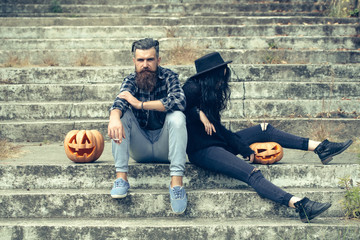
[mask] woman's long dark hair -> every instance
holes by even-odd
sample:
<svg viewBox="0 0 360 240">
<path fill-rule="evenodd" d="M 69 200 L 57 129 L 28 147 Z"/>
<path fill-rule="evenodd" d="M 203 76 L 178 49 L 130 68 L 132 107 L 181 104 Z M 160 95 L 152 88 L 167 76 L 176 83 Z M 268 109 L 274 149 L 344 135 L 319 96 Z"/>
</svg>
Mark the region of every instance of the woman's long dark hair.
<svg viewBox="0 0 360 240">
<path fill-rule="evenodd" d="M 221 111 L 225 109 L 230 98 L 231 93 L 229 85 L 229 81 L 231 77 L 231 72 L 228 66 L 218 68 L 208 72 L 195 77 L 195 80 L 200 84 L 201 90 L 201 96 L 200 109 L 204 112 L 211 122 L 217 121 L 219 122 L 221 118 Z M 223 73 L 226 68 L 226 74 Z"/>
</svg>

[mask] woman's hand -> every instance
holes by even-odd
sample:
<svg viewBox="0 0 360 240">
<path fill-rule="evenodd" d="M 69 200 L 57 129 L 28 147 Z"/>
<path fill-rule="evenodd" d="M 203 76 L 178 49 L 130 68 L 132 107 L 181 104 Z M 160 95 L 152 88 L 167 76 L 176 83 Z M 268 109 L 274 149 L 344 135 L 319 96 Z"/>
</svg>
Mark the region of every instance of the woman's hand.
<svg viewBox="0 0 360 240">
<path fill-rule="evenodd" d="M 213 132 L 216 133 L 216 130 L 214 126 L 208 119 L 205 114 L 205 113 L 200 110 L 199 112 L 200 116 L 200 119 L 203 124 L 204 124 L 205 130 L 208 135 L 212 135 Z"/>
<path fill-rule="evenodd" d="M 255 156 L 254 152 L 253 154 L 250 155 L 249 158 L 250 163 L 253 163 Z"/>
</svg>

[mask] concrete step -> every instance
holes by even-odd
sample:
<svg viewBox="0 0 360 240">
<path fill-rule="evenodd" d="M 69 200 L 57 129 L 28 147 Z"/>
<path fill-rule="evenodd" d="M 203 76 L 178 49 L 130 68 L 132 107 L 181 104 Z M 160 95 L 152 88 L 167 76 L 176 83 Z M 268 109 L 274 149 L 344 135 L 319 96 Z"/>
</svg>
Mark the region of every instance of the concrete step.
<svg viewBox="0 0 360 240">
<path fill-rule="evenodd" d="M 239 16 L 248 17 L 275 17 L 273 16 L 280 17 L 324 17 L 324 12 L 315 11 L 313 12 L 291 12 L 293 11 L 286 12 L 279 10 L 273 10 L 275 11 L 263 12 L 258 11 L 252 12 L 246 12 L 242 11 L 236 12 L 212 12 L 214 13 L 206 12 L 197 12 L 188 14 L 183 12 L 175 13 L 171 13 L 171 17 L 181 17 L 194 16 L 207 17 L 211 16 L 226 17 L 235 17 Z M 65 17 L 70 18 L 75 18 L 92 17 L 96 18 L 101 17 L 116 17 L 120 15 L 117 13 L 22 13 L 12 12 L 11 7 L 7 6 L 6 11 L 0 13 L 0 17 L 19 17 L 23 18 L 26 17 L 30 18 L 34 17 L 49 18 L 47 17 L 57 18 L 61 18 Z M 170 13 L 146 13 L 147 16 L 152 17 L 168 17 Z M 124 13 L 128 16 L 143 16 L 144 14 L 130 14 Z"/>
<path fill-rule="evenodd" d="M 252 37 L 253 36 L 268 36 L 272 37 L 277 36 L 325 36 L 329 37 L 344 36 L 358 36 L 360 25 L 356 24 L 335 24 L 313 25 L 296 24 L 290 25 L 200 25 L 187 25 L 165 26 L 54 26 L 44 27 L 40 26 L 18 27 L 12 27 L 6 26 L 0 27 L 0 36 L 4 39 L 76 39 L 113 38 L 139 38 L 152 36 L 152 38 L 189 37 L 193 38 L 195 37 L 236 36 Z"/>
<path fill-rule="evenodd" d="M 316 37 L 308 36 L 304 37 L 286 36 L 274 36 L 270 37 L 209 37 L 205 38 L 201 37 L 183 38 L 159 38 L 161 49 L 173 49 L 190 44 L 198 49 L 288 49 L 299 50 L 303 49 L 307 50 L 311 49 L 316 50 L 335 50 L 339 49 L 356 50 L 360 49 L 360 38 L 343 36 L 339 37 Z M 138 39 L 133 38 L 129 39 L 119 38 L 101 38 L 93 39 L 71 39 L 64 41 L 64 39 L 0 39 L 0 50 L 19 50 L 42 49 L 46 50 L 73 49 L 79 50 L 92 49 L 122 49 L 126 50 L 130 49 L 133 42 Z"/>
<path fill-rule="evenodd" d="M 246 118 L 295 118 L 319 118 L 323 117 L 340 118 L 347 118 L 360 119 L 360 115 L 359 100 L 354 100 L 352 101 L 346 100 L 277 100 L 247 99 L 249 100 L 238 100 L 232 101 L 230 107 L 222 112 L 222 117 L 231 119 Z M 6 120 L 10 120 L 9 118 L 5 118 Z M 75 113 L 80 113 L 80 109 L 79 111 Z M 76 117 L 76 115 L 71 117 Z"/>
<path fill-rule="evenodd" d="M 85 5 L 118 5 L 120 1 L 114 0 L 62 0 L 58 4 L 65 5 L 78 5 L 76 4 Z M 193 4 L 195 2 L 192 0 L 143 0 L 141 4 L 136 0 L 123 0 L 120 4 L 127 5 L 132 5 L 155 4 L 176 4 L 189 3 Z M 39 4 L 50 5 L 48 0 L 16 0 L 8 1 L 4 0 L 5 3 L 11 4 Z M 245 0 L 215 0 L 211 1 L 207 0 L 196 0 L 197 3 L 228 3 L 248 3 L 251 1 Z M 299 0 L 268 0 L 267 3 L 277 3 L 281 2 L 290 4 L 291 3 L 299 3 Z M 328 2 L 328 0 L 303 0 L 300 2 L 304 3 L 323 4 Z M 252 0 L 251 2 L 259 3 L 264 2 L 261 0 Z"/>
<path fill-rule="evenodd" d="M 143 218 L 147 216 L 160 217 L 164 217 L 173 216 L 170 205 L 169 193 L 167 189 L 161 190 L 154 189 L 148 190 L 131 190 L 126 198 L 117 200 L 111 198 L 110 193 L 111 186 L 109 189 L 101 190 L 85 189 L 87 190 L 63 190 L 59 189 L 53 190 L 49 189 L 43 190 L 0 190 L 0 201 L 2 204 L 0 211 L 0 218 L 52 218 L 56 217 L 65 218 L 82 218 L 86 217 L 95 218 L 105 217 L 110 218 L 122 217 L 120 218 L 138 217 Z M 195 190 L 187 189 L 188 199 L 188 205 L 184 216 L 194 218 L 273 218 L 274 216 L 288 218 L 295 218 L 299 216 L 294 210 L 261 198 L 255 191 L 251 190 L 222 189 L 200 190 Z M 340 217 L 344 216 L 340 203 L 345 194 L 345 190 L 329 189 L 324 189 L 286 189 L 290 193 L 300 197 L 307 197 L 316 201 L 328 202 L 332 203 L 332 207 L 327 211 L 322 214 L 322 217 Z"/>
<path fill-rule="evenodd" d="M 79 189 L 83 192 L 96 189 L 105 193 L 112 187 L 115 176 L 115 170 L 110 141 L 105 141 L 105 146 L 102 155 L 96 162 L 85 164 L 74 163 L 66 157 L 64 149 L 63 142 L 44 143 L 38 142 L 27 143 L 22 142 L 15 145 L 22 146 L 20 154 L 1 161 L 0 170 L 1 190 L 8 190 L 17 189 L 21 191 L 29 190 L 27 194 L 34 194 L 33 190 L 40 190 L 36 193 L 45 192 L 38 189 L 59 189 Z M 352 145 L 348 150 L 335 157 L 329 165 L 322 165 L 317 155 L 311 152 L 289 149 L 284 149 L 284 155 L 282 160 L 272 165 L 266 165 L 256 164 L 266 178 L 281 188 L 322 188 L 339 190 L 339 179 L 348 176 L 355 182 L 360 180 L 360 158 Z M 129 181 L 131 185 L 131 190 L 158 189 L 167 190 L 169 182 L 169 164 L 139 164 L 130 158 L 129 163 Z M 184 180 L 185 187 L 193 190 L 206 189 L 237 189 L 249 190 L 248 186 L 241 181 L 219 174 L 201 169 L 187 162 Z M 344 137 L 349 138 L 345 133 L 338 141 L 345 141 Z M 65 135 L 58 141 L 63 141 Z"/>
<path fill-rule="evenodd" d="M 255 12 L 274 12 L 301 13 L 303 14 L 315 12 L 317 13 L 322 12 L 326 9 L 326 5 L 323 3 L 300 2 L 292 3 L 270 2 L 261 2 L 219 3 L 214 3 L 210 2 L 204 3 L 196 3 L 192 2 L 188 3 L 178 3 L 140 4 L 133 5 L 129 4 L 118 4 L 109 5 L 101 4 L 97 5 L 91 4 L 66 4 L 56 5 L 58 11 L 51 9 L 55 5 L 48 4 L 2 4 L 2 14 L 6 16 L 7 13 L 12 14 L 33 14 L 54 13 L 59 12 L 69 14 L 112 14 L 124 14 L 128 13 L 141 15 L 150 13 L 185 14 L 221 12 L 232 13 L 244 12 L 248 13 Z"/>
<path fill-rule="evenodd" d="M 18 66 L 22 67 L 33 66 L 53 66 L 55 65 L 62 66 L 128 66 L 132 65 L 130 50 L 107 50 L 89 49 L 87 50 L 26 50 L 0 51 L 0 66 Z M 296 50 L 250 49 L 232 49 L 230 50 L 218 50 L 218 51 L 224 59 L 232 59 L 235 64 L 327 64 L 351 64 L 360 62 L 360 50 Z M 165 65 L 170 64 L 174 65 L 193 64 L 194 60 L 206 54 L 217 50 L 217 49 L 198 49 L 194 46 L 189 48 L 184 46 L 178 49 L 161 51 L 162 61 Z M 178 52 L 191 52 L 191 54 L 182 58 L 178 57 Z"/>
<path fill-rule="evenodd" d="M 344 99 L 347 100 L 360 100 L 360 87 L 358 81 L 350 82 L 323 82 L 319 83 L 311 82 L 294 82 L 280 81 L 276 82 L 254 81 L 248 82 L 231 82 L 230 85 L 232 93 L 231 99 L 242 99 L 247 100 L 256 99 L 269 100 L 267 99 L 280 100 L 338 100 Z M 121 85 L 121 80 L 116 84 L 51 84 L 6 84 L 0 85 L 0 102 L 16 102 L 20 104 L 27 102 L 31 104 L 37 104 L 43 102 L 47 103 L 60 101 L 66 104 L 73 102 L 86 102 L 90 105 L 96 101 L 109 102 L 113 101 L 119 92 Z"/>
<path fill-rule="evenodd" d="M 292 117 L 339 117 L 360 119 L 360 110 L 359 106 L 360 100 L 358 96 L 357 100 L 295 100 L 289 99 L 279 100 L 265 99 L 267 100 L 259 99 L 233 100 L 230 106 L 221 114 L 225 118 L 239 118 L 248 117 L 252 118 L 267 117 L 281 118 Z M 26 121 L 47 120 L 66 119 L 70 120 L 93 119 L 107 119 L 109 115 L 109 109 L 112 105 L 114 101 L 100 102 L 96 101 L 76 102 L 59 102 L 53 101 L 50 103 L 38 103 L 34 102 L 26 103 L 2 103 L 0 109 L 0 120 L 5 121 Z"/>
<path fill-rule="evenodd" d="M 247 127 L 266 122 L 270 123 L 280 129 L 287 132 L 302 136 L 312 136 L 316 139 L 322 139 L 327 137 L 343 139 L 345 135 L 349 138 L 357 139 L 360 134 L 360 123 L 359 119 L 351 118 L 328 117 L 325 113 L 323 118 L 317 118 L 297 117 L 297 116 L 282 118 L 267 117 L 251 118 L 245 117 L 241 119 L 238 118 L 234 119 L 223 119 L 224 124 L 231 130 L 236 131 L 243 129 Z M 64 119 L 48 120 L 24 121 L 0 121 L 0 138 L 16 142 L 46 142 L 63 141 L 64 137 L 70 130 L 77 129 L 98 129 L 106 138 L 107 134 L 108 119 L 84 119 L 72 120 Z"/>
<path fill-rule="evenodd" d="M 314 239 L 314 238 L 331 240 L 344 239 L 354 240 L 358 238 L 359 232 L 359 223 L 356 221 L 350 221 L 337 218 L 318 218 L 314 219 L 312 224 L 303 224 L 299 220 L 294 218 L 256 219 L 246 219 L 242 218 L 230 219 L 185 219 L 181 217 L 169 217 L 163 218 L 147 217 L 143 218 L 122 219 L 120 218 L 83 218 L 75 219 L 61 218 L 39 219 L 26 218 L 22 219 L 10 219 L 4 218 L 0 220 L 0 233 L 2 240 L 25 239 L 33 239 L 44 240 L 61 238 L 62 239 L 152 239 L 165 240 L 188 239 L 259 239 L 263 240 L 267 239 L 271 240 L 288 238 L 291 239 Z"/>
<path fill-rule="evenodd" d="M 293 82 L 341 83 L 353 82 L 360 79 L 360 64 L 303 64 L 299 65 L 289 64 L 235 64 L 233 63 L 229 65 L 232 70 L 232 81 L 237 82 Z M 122 81 L 124 77 L 134 71 L 134 66 L 127 66 L 105 67 L 42 67 L 20 68 L 0 68 L 0 80 L 1 84 L 13 84 L 12 88 L 19 88 L 14 84 L 52 84 L 56 83 L 61 84 L 72 84 L 70 85 L 82 84 L 86 85 L 91 84 L 110 84 L 118 85 Z M 195 68 L 193 63 L 186 65 L 164 65 L 169 68 L 178 73 L 180 81 L 184 84 L 185 80 L 196 73 Z M 131 62 L 129 55 L 127 60 Z M 231 60 L 225 57 L 224 60 Z"/>
<path fill-rule="evenodd" d="M 183 17 L 183 16 L 166 15 L 158 16 L 131 16 L 131 14 L 126 15 L 119 15 L 112 17 L 107 16 L 101 17 L 92 16 L 92 17 L 39 17 L 2 17 L 1 19 L 0 26 L 10 26 L 14 27 L 31 26 L 113 26 L 170 26 L 193 25 L 277 25 L 287 25 L 291 24 L 300 25 L 318 24 L 322 25 L 345 24 L 359 24 L 359 18 L 345 18 L 323 17 L 291 16 L 266 16 L 268 17 L 260 16 L 199 16 L 195 15 Z M 134 17 L 136 17 L 136 21 L 134 21 Z"/>
</svg>

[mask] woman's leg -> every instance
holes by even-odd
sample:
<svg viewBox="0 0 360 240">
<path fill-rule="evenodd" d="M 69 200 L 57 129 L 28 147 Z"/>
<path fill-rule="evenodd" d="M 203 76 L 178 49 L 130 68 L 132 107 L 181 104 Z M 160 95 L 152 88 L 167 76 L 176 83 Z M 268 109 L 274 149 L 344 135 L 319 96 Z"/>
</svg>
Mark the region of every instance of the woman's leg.
<svg viewBox="0 0 360 240">
<path fill-rule="evenodd" d="M 243 140 L 247 142 L 249 145 L 256 142 L 275 142 L 279 143 L 282 147 L 287 148 L 303 150 L 309 150 L 309 139 L 301 137 L 291 134 L 285 132 L 277 129 L 270 124 L 260 124 L 237 132 L 236 134 L 240 136 Z"/>
<path fill-rule="evenodd" d="M 188 155 L 191 162 L 196 165 L 203 168 L 224 174 L 242 181 L 253 187 L 259 195 L 263 197 L 292 208 L 296 208 L 302 222 L 308 222 L 320 214 L 328 209 L 332 205 L 329 203 L 321 203 L 312 201 L 306 197 L 301 199 L 290 194 L 284 191 L 264 178 L 260 171 L 231 153 L 220 147 L 210 147 Z"/>
<path fill-rule="evenodd" d="M 314 151 L 318 155 L 320 159 L 323 164 L 328 164 L 333 158 L 335 156 L 343 152 L 352 144 L 353 140 L 348 140 L 344 142 L 340 143 L 332 142 L 325 140 L 322 142 L 315 141 L 284 132 L 275 128 L 272 125 L 265 123 L 259 125 L 248 128 L 240 131 L 236 133 L 245 141 L 250 145 L 255 142 L 270 142 L 270 141 L 279 143 L 282 147 L 287 148 L 303 150 L 308 151 Z"/>
<path fill-rule="evenodd" d="M 231 177 L 242 181 L 253 187 L 258 194 L 263 197 L 284 205 L 289 207 L 289 202 L 293 195 L 284 191 L 267 180 L 265 179 L 260 170 L 247 163 L 243 160 L 237 157 L 223 148 L 214 146 L 196 152 L 188 155 L 191 162 L 199 167 L 203 168 L 220 173 L 224 174 Z"/>
</svg>

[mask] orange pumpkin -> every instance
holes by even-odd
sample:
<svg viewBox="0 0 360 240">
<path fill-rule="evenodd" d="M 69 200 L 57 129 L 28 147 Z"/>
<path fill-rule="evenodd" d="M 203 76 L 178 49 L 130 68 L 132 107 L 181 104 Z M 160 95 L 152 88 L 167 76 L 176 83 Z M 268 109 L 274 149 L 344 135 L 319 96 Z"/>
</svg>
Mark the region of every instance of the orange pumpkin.
<svg viewBox="0 0 360 240">
<path fill-rule="evenodd" d="M 83 163 L 93 162 L 97 160 L 101 155 L 103 151 L 104 147 L 104 139 L 102 135 L 99 131 L 95 130 L 71 130 L 65 137 L 64 144 L 65 152 L 68 158 L 74 162 Z"/>
<path fill-rule="evenodd" d="M 274 142 L 257 142 L 259 143 L 254 143 L 250 145 L 250 147 L 255 153 L 254 163 L 268 164 L 272 164 L 281 160 L 283 156 L 283 148 L 278 143 Z"/>
</svg>

